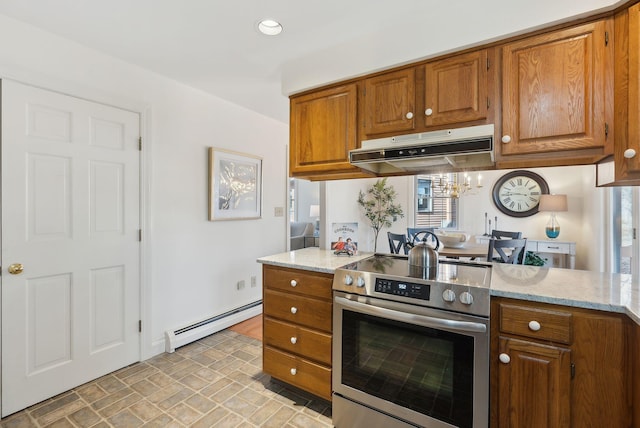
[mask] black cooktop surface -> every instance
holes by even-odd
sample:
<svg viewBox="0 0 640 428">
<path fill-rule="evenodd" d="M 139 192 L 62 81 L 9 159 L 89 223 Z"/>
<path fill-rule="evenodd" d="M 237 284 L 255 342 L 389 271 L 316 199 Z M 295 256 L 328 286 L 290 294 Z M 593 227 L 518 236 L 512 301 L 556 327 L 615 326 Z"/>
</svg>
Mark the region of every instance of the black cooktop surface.
<svg viewBox="0 0 640 428">
<path fill-rule="evenodd" d="M 424 272 L 409 265 L 408 260 L 408 256 L 396 255 L 377 254 L 373 256 L 347 265 L 341 268 L 342 269 L 373 274 L 378 277 L 397 278 L 412 278 L 419 280 L 432 282 L 451 283 L 470 286 L 485 287 L 490 287 L 491 266 L 487 264 L 472 262 L 462 262 L 454 260 L 439 260 L 437 277 L 429 278 Z"/>
</svg>

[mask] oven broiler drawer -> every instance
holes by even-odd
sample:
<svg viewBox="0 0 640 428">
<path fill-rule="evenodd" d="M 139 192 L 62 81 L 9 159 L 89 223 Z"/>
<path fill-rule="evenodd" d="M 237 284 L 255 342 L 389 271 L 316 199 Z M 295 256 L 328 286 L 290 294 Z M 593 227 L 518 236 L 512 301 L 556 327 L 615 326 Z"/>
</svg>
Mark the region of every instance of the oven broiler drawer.
<svg viewBox="0 0 640 428">
<path fill-rule="evenodd" d="M 283 291 L 289 293 L 296 293 L 312 297 L 317 297 L 327 299 L 331 299 L 333 275 L 321 273 L 304 272 L 304 271 L 279 267 L 273 267 L 268 265 L 264 265 L 263 270 L 263 282 L 266 288 L 270 289 Z"/>
<path fill-rule="evenodd" d="M 279 319 L 321 330 L 331 333 L 332 329 L 332 302 L 283 293 L 276 291 L 264 290 L 263 301 L 264 314 Z"/>
<path fill-rule="evenodd" d="M 327 334 L 284 322 L 265 317 L 264 320 L 264 344 L 271 346 L 299 355 L 305 356 L 327 365 L 331 366 L 331 356 L 332 336 Z"/>
<path fill-rule="evenodd" d="M 284 352 L 275 349 L 265 345 L 263 352 L 263 371 L 278 379 L 330 401 L 331 399 L 331 369 L 324 366 Z"/>
</svg>

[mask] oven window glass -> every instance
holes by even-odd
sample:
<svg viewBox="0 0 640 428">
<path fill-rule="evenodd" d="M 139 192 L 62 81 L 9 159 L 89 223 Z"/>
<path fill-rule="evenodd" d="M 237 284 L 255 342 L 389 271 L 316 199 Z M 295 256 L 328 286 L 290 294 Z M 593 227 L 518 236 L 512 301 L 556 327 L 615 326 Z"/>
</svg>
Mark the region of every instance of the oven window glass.
<svg viewBox="0 0 640 428">
<path fill-rule="evenodd" d="M 474 340 L 468 336 L 384 319 L 345 310 L 343 314 L 342 359 L 342 384 L 459 427 L 472 427 L 473 411 L 473 374 Z"/>
</svg>

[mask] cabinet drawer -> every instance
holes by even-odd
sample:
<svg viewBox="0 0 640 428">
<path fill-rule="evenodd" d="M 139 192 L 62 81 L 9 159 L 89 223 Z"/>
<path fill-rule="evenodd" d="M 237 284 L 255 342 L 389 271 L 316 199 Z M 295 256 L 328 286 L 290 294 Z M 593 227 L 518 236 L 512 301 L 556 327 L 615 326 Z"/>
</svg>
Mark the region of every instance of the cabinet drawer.
<svg viewBox="0 0 640 428">
<path fill-rule="evenodd" d="M 537 249 L 538 252 L 549 253 L 553 253 L 570 254 L 570 244 L 566 243 L 538 242 Z"/>
<path fill-rule="evenodd" d="M 293 353 L 306 358 L 320 362 L 329 366 L 331 365 L 331 357 L 332 335 L 308 329 L 307 328 L 265 317 L 264 320 L 264 344 L 278 348 L 285 351 Z"/>
<path fill-rule="evenodd" d="M 280 290 L 289 293 L 296 293 L 308 296 L 313 296 L 326 299 L 331 300 L 332 296 L 332 287 L 333 275 L 278 267 L 274 267 L 270 265 L 263 265 L 263 282 L 265 289 Z"/>
<path fill-rule="evenodd" d="M 542 340 L 547 340 L 560 343 L 569 344 L 572 342 L 572 316 L 571 312 L 553 310 L 544 308 L 539 308 L 521 305 L 514 305 L 502 303 L 500 306 L 500 331 L 504 333 L 509 333 Z"/>
<path fill-rule="evenodd" d="M 273 377 L 331 401 L 331 369 L 296 356 L 265 346 L 263 352 L 263 371 Z"/>
<path fill-rule="evenodd" d="M 292 323 L 331 333 L 332 329 L 332 302 L 269 290 L 264 290 L 263 309 L 265 315 Z"/>
</svg>

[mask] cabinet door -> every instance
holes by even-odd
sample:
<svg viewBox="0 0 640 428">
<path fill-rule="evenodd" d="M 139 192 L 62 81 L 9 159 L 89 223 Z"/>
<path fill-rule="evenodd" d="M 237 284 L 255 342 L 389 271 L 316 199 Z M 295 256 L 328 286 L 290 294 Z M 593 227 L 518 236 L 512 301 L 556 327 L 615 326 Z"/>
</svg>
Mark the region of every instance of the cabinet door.
<svg viewBox="0 0 640 428">
<path fill-rule="evenodd" d="M 425 122 L 427 126 L 454 124 L 471 121 L 486 119 L 488 111 L 487 74 L 487 50 L 483 50 L 425 64 Z"/>
<path fill-rule="evenodd" d="M 411 130 L 415 129 L 415 69 L 410 68 L 373 77 L 365 80 L 364 107 L 365 132 L 367 135 Z"/>
<path fill-rule="evenodd" d="M 628 58 L 629 62 L 628 75 L 628 128 L 627 145 L 624 149 L 629 148 L 635 150 L 635 156 L 627 158 L 623 152 L 621 159 L 625 167 L 625 172 L 632 172 L 636 173 L 640 172 L 640 51 L 640 4 L 637 4 L 628 9 Z"/>
<path fill-rule="evenodd" d="M 609 58 L 614 51 L 608 46 L 606 33 L 611 21 L 605 20 L 533 37 L 505 45 L 503 49 L 503 142 L 500 147 L 502 155 L 551 152 L 581 149 L 603 148 L 606 144 L 608 128 L 606 117 L 612 113 L 608 105 L 612 103 L 612 62 Z"/>
<path fill-rule="evenodd" d="M 505 337 L 500 337 L 499 342 L 500 354 L 510 357 L 509 363 L 500 362 L 498 370 L 499 386 L 498 405 L 499 426 L 511 428 L 570 427 L 570 413 L 571 396 L 570 392 L 571 372 L 570 353 L 568 349 Z"/>
<path fill-rule="evenodd" d="M 292 175 L 298 174 L 303 175 L 337 170 L 346 171 L 360 171 L 349 164 L 349 151 L 358 147 L 357 132 L 357 87 L 355 83 L 316 92 L 291 99 L 290 106 L 290 171 Z"/>
</svg>

